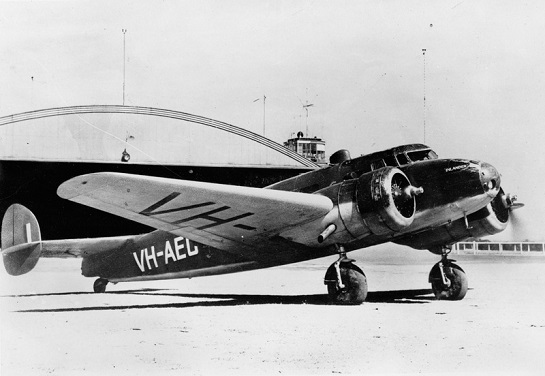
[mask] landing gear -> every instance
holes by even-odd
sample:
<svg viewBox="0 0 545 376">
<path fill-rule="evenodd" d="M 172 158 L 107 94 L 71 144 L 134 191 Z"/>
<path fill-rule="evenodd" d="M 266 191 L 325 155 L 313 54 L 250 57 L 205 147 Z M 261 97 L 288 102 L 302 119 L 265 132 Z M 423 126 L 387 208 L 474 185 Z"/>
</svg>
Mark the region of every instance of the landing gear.
<svg viewBox="0 0 545 376">
<path fill-rule="evenodd" d="M 324 278 L 324 282 L 327 286 L 330 301 L 335 304 L 346 305 L 357 305 L 361 304 L 365 301 L 368 291 L 366 276 L 360 268 L 353 264 L 354 260 L 348 259 L 343 247 L 339 246 L 339 259 L 329 267 Z"/>
<path fill-rule="evenodd" d="M 438 300 L 460 300 L 464 298 L 468 289 L 468 281 L 465 273 L 461 267 L 454 263 L 455 260 L 450 260 L 447 257 L 451 250 L 447 248 L 443 248 L 441 261 L 434 265 L 429 274 L 429 282 L 431 283 L 433 292 Z"/>
<path fill-rule="evenodd" d="M 98 278 L 94 283 L 93 288 L 95 293 L 104 293 L 106 290 L 107 284 L 110 282 L 106 279 L 102 278 Z"/>
</svg>

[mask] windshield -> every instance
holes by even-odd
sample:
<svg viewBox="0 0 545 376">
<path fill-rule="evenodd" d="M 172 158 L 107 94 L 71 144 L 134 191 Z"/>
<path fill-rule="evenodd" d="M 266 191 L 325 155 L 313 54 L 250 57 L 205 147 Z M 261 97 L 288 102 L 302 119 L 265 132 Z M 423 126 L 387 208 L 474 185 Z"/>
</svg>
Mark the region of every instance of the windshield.
<svg viewBox="0 0 545 376">
<path fill-rule="evenodd" d="M 437 159 L 438 157 L 436 153 L 432 150 L 431 149 L 427 149 L 425 150 L 421 150 L 417 151 L 407 152 L 407 155 L 412 162 L 414 162 L 433 159 Z"/>
</svg>

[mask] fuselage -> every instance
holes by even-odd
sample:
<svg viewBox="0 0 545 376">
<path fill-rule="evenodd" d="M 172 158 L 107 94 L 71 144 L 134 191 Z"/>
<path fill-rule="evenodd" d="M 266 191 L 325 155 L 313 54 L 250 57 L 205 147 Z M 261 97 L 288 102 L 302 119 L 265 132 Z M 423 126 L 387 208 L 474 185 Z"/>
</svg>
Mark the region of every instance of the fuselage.
<svg viewBox="0 0 545 376">
<path fill-rule="evenodd" d="M 444 246 L 453 240 L 459 241 L 471 236 L 468 219 L 485 209 L 493 201 L 500 191 L 500 176 L 497 170 L 488 163 L 465 159 L 438 159 L 435 153 L 423 145 L 406 145 L 370 155 L 346 160 L 315 171 L 308 172 L 268 186 L 267 189 L 286 190 L 325 195 L 331 199 L 335 206 L 330 215 L 276 236 L 277 246 L 255 259 L 246 255 L 225 252 L 163 231 L 155 231 L 145 235 L 135 237 L 119 250 L 112 251 L 108 257 L 102 254 L 85 258 L 82 267 L 84 276 L 99 276 L 112 281 L 122 281 L 179 278 L 227 273 L 306 260 L 334 254 L 336 245 L 341 242 L 349 251 L 391 241 L 417 248 L 432 249 L 439 244 Z M 411 186 L 419 190 L 420 194 L 405 199 L 414 201 L 414 211 L 407 214 L 412 219 L 407 226 L 393 229 L 383 226 L 387 231 L 376 231 L 377 225 L 373 227 L 369 216 L 360 218 L 364 210 L 372 210 L 357 201 L 364 191 L 372 189 L 366 182 L 378 171 L 387 170 L 391 168 L 399 169 L 406 177 Z M 334 217 L 337 231 L 322 243 L 318 239 L 319 230 L 329 225 Z M 378 226 L 386 220 L 377 213 Z M 439 231 L 447 232 L 449 236 L 434 236 Z M 400 187 L 392 186 L 392 195 Z M 350 227 L 350 222 L 364 222 Z M 451 235 L 451 228 L 457 232 Z"/>
<path fill-rule="evenodd" d="M 84 257 L 82 264 L 82 274 L 87 277 L 99 276 L 114 282 L 123 281 L 185 278 L 233 272 L 257 267 L 257 263 L 230 253 L 222 252 L 180 236 L 174 235 L 164 231 L 158 230 L 150 233 L 129 238 L 120 248 Z"/>
<path fill-rule="evenodd" d="M 465 159 L 441 159 L 427 146 L 420 144 L 410 144 L 344 161 L 318 170 L 303 174 L 266 187 L 270 189 L 277 189 L 328 195 L 335 202 L 339 190 L 331 190 L 332 186 L 347 184 L 358 179 L 388 166 L 397 168 L 404 173 L 412 186 L 423 188 L 423 194 L 416 196 L 414 219 L 410 225 L 385 237 L 384 241 L 390 240 L 423 230 L 445 225 L 449 223 L 468 216 L 487 206 L 496 196 L 500 190 L 501 180 L 499 172 L 491 165 L 485 162 Z M 372 236 L 358 242 L 356 238 L 354 243 L 356 247 L 366 246 L 371 240 L 371 245 L 381 241 L 380 237 Z"/>
</svg>

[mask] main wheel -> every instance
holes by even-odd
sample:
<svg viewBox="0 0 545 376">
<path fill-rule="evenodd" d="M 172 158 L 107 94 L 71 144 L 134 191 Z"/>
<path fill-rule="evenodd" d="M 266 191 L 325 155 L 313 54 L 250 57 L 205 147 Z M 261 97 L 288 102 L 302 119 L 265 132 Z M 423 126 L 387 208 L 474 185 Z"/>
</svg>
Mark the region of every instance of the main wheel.
<svg viewBox="0 0 545 376">
<path fill-rule="evenodd" d="M 447 277 L 450 282 L 450 286 L 444 286 L 439 268 L 436 264 L 430 273 L 430 280 L 434 294 L 438 300 L 462 300 L 466 295 L 468 288 L 468 280 L 464 271 L 457 265 L 452 263 L 444 267 L 446 277 Z"/>
<path fill-rule="evenodd" d="M 109 281 L 106 279 L 102 278 L 98 278 L 94 283 L 93 288 L 95 293 L 104 293 L 106 290 L 107 285 Z"/>
<path fill-rule="evenodd" d="M 365 274 L 358 268 L 356 266 L 349 263 L 341 263 L 340 268 L 341 280 L 344 286 L 343 289 L 339 287 L 337 282 L 335 266 L 331 265 L 326 274 L 327 288 L 330 301 L 335 304 L 348 305 L 357 305 L 362 304 L 365 300 L 368 292 L 368 288 Z"/>
</svg>

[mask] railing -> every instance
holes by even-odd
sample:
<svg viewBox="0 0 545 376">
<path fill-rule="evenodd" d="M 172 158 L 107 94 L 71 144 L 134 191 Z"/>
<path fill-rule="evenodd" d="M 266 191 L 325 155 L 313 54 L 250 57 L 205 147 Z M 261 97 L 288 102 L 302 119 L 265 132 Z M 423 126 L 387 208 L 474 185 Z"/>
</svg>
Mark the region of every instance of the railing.
<svg viewBox="0 0 545 376">
<path fill-rule="evenodd" d="M 545 256 L 545 243 L 541 242 L 461 242 L 453 245 L 452 252 L 459 255 L 487 255 L 510 256 Z"/>
</svg>

